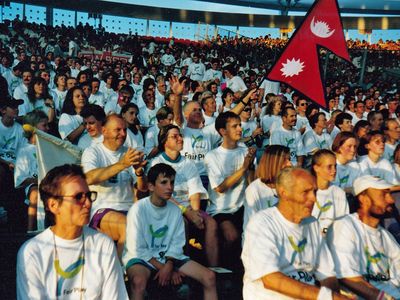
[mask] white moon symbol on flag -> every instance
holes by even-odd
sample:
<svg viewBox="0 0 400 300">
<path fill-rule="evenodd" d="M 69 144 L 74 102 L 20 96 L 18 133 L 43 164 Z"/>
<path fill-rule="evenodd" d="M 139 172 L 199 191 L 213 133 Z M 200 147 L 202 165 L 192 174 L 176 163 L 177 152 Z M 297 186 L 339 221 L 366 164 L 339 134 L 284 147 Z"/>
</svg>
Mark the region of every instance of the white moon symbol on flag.
<svg viewBox="0 0 400 300">
<path fill-rule="evenodd" d="M 335 30 L 330 31 L 330 27 L 329 26 L 326 22 L 320 21 L 317 20 L 315 23 L 315 19 L 314 16 L 310 24 L 310 29 L 313 34 L 321 38 L 328 38 L 334 34 Z"/>
</svg>

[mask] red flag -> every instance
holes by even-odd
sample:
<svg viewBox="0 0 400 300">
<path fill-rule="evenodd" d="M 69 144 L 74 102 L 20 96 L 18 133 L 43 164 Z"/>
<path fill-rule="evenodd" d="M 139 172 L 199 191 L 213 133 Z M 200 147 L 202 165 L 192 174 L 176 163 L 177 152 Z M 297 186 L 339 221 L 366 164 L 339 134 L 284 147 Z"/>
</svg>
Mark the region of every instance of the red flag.
<svg viewBox="0 0 400 300">
<path fill-rule="evenodd" d="M 324 47 L 346 60 L 350 61 L 342 26 L 337 1 L 335 0 L 317 0 L 311 8 L 289 41 L 286 47 L 268 75 L 268 79 L 285 83 L 302 93 L 320 106 L 327 108 L 327 103 L 325 97 L 325 89 L 322 81 L 319 61 L 318 46 Z"/>
</svg>

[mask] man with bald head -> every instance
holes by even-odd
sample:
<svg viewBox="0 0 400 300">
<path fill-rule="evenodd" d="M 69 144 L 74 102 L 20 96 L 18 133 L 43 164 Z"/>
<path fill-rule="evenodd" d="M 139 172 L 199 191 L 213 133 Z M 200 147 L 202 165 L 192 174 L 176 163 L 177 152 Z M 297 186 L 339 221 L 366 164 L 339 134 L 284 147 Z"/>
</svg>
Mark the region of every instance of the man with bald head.
<svg viewBox="0 0 400 300">
<path fill-rule="evenodd" d="M 143 161 L 144 153 L 134 149 L 123 146 L 127 135 L 127 131 L 125 121 L 119 116 L 115 114 L 110 114 L 106 119 L 102 128 L 102 132 L 104 139 L 102 143 L 95 144 L 84 151 L 82 157 L 82 166 L 91 189 L 98 192 L 98 197 L 96 202 L 92 206 L 90 226 L 101 231 L 109 236 L 117 242 L 118 255 L 121 257 L 125 239 L 126 213 L 133 203 L 134 197 L 133 189 L 136 182 L 137 189 L 141 191 L 147 190 L 143 167 L 146 161 Z"/>
<path fill-rule="evenodd" d="M 256 299 L 349 299 L 337 293 L 338 289 L 338 284 L 335 277 L 333 260 L 324 239 L 322 238 L 317 220 L 311 216 L 316 197 L 316 182 L 314 177 L 306 170 L 299 168 L 285 168 L 279 173 L 276 183 L 276 189 L 279 199 L 278 205 L 259 212 L 250 221 L 245 230 L 242 258 L 245 269 L 243 293 L 244 300 Z M 320 287 L 315 285 L 316 278 L 320 283 Z"/>
</svg>

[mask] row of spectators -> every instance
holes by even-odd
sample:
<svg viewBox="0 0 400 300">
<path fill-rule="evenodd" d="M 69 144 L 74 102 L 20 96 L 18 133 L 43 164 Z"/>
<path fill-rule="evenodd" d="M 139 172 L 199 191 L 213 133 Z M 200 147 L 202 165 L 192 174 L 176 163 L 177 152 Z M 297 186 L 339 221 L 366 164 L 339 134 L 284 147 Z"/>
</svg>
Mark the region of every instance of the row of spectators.
<svg viewBox="0 0 400 300">
<path fill-rule="evenodd" d="M 184 235 L 182 221 L 176 206 L 180 209 L 186 223 L 186 235 L 195 238 L 187 247 L 204 248 L 204 264 L 211 266 L 221 265 L 236 270 L 241 270 L 242 234 L 260 210 L 277 213 L 278 197 L 287 206 L 281 212 L 292 224 L 312 215 L 317 219 L 309 240 L 319 240 L 308 250 L 314 253 L 336 219 L 356 210 L 356 198 L 363 190 L 353 188 L 355 180 L 362 175 L 377 175 L 395 190 L 399 184 L 398 168 L 394 164 L 400 137 L 399 120 L 400 83 L 385 76 L 383 68 L 398 66 L 398 61 L 391 60 L 396 54 L 385 52 L 370 56 L 367 73 L 362 86 L 357 85 L 359 70 L 328 55 L 326 92 L 329 107 L 325 112 L 291 88 L 265 79 L 265 75 L 276 54 L 274 45 L 257 64 L 245 58 L 252 56 L 252 51 L 261 52 L 266 48 L 250 46 L 247 40 L 235 39 L 224 43 L 181 45 L 172 40 L 163 45 L 135 36 L 115 35 L 96 31 L 89 26 L 80 26 L 74 31 L 64 27 L 54 29 L 15 21 L 10 31 L 13 36 L 2 53 L 1 68 L 3 79 L 0 128 L 0 168 L 3 187 L 24 189 L 28 200 L 28 230 L 35 230 L 38 187 L 34 134 L 26 140 L 19 122 L 24 122 L 84 148 L 82 163 L 85 180 L 98 199 L 91 204 L 90 226 L 106 234 L 116 242 L 119 256 L 127 270 L 133 293 L 141 297 L 151 271 L 157 271 L 160 284 L 180 282 L 181 276 L 172 272 L 170 260 L 175 267 L 183 268 L 186 261 L 174 234 Z M 280 265 L 279 248 L 295 249 L 297 254 L 284 256 L 296 272 L 304 271 L 302 252 L 307 242 L 296 227 L 290 232 L 288 241 L 281 243 L 283 237 L 277 237 L 269 253 L 275 253 L 274 262 Z M 96 37 L 101 49 L 111 38 L 111 45 L 124 45 L 130 49 L 131 59 L 126 61 L 84 57 L 79 52 Z M 260 253 L 252 254 L 244 233 L 245 249 L 242 255 L 247 274 L 246 284 L 262 287 L 260 269 L 254 268 Z M 355 288 L 359 295 L 378 295 L 377 288 L 398 298 L 398 282 L 393 280 L 388 287 L 379 281 L 368 292 Z M 283 176 L 280 192 L 276 185 L 279 172 L 289 166 L 311 168 L 317 178 L 317 182 L 306 171 L 296 169 Z M 202 268 L 203 275 L 212 281 L 201 278 L 204 288 L 215 298 L 214 278 Z M 325 247 L 324 257 L 328 262 L 320 280 L 334 274 L 329 250 Z M 69 41 L 68 56 L 60 45 L 49 52 L 50 39 Z M 96 197 L 81 190 L 79 199 L 81 208 Z M 65 220 L 49 206 L 46 211 L 51 222 Z M 306 177 L 306 182 L 299 180 L 299 189 L 295 194 L 288 182 Z M 59 190 L 47 197 L 48 203 L 69 192 Z M 250 225 L 249 241 L 257 241 L 256 225 Z M 145 238 L 141 239 L 140 224 L 150 225 Z M 156 206 L 164 207 L 167 199 L 170 220 Z M 371 268 L 374 278 L 388 275 L 381 270 Z M 293 278 L 311 284 L 312 280 L 297 273 Z M 161 168 L 154 178 L 148 168 L 157 166 Z M 276 232 L 272 228 L 270 233 L 258 235 L 264 239 Z M 176 173 L 171 172 L 158 164 L 170 165 Z M 357 250 L 357 256 L 364 260 L 365 252 Z M 393 266 L 398 266 L 398 256 L 391 261 Z M 391 226 L 392 233 L 398 234 L 398 228 Z M 179 231 L 166 231 L 176 225 Z M 165 192 L 156 188 L 165 184 Z M 194 273 L 191 265 L 186 274 Z M 307 193 L 306 200 L 297 197 Z M 254 299 L 251 291 L 246 298 Z M 345 276 L 336 269 L 337 276 Z M 304 201 L 304 207 L 295 206 Z"/>
</svg>

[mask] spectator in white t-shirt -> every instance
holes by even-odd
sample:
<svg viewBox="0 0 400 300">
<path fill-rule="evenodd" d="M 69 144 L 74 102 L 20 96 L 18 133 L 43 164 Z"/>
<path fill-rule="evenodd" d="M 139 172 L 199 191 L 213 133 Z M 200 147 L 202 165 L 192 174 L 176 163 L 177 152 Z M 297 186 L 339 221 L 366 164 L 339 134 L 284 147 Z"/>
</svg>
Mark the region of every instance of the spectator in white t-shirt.
<svg viewBox="0 0 400 300">
<path fill-rule="evenodd" d="M 335 220 L 345 215 L 349 214 L 349 207 L 345 192 L 340 187 L 330 184 L 334 181 L 336 174 L 336 155 L 331 151 L 326 149 L 322 149 L 313 154 L 311 168 L 311 172 L 316 178 L 317 187 L 318 189 L 316 193 L 316 202 L 313 208 L 312 214 L 319 222 L 321 228 L 321 232 L 324 237 L 327 233 L 328 229 Z"/>
<path fill-rule="evenodd" d="M 211 92 L 207 91 L 202 93 L 201 98 L 200 100 L 203 112 L 204 122 L 204 126 L 206 126 L 214 123 L 215 122 L 216 102 L 214 96 Z"/>
<path fill-rule="evenodd" d="M 227 265 L 232 267 L 238 266 L 239 253 L 235 251 L 240 251 L 242 225 L 243 221 L 243 207 L 245 192 L 248 182 L 252 180 L 254 173 L 254 166 L 253 161 L 255 157 L 256 148 L 249 148 L 239 145 L 242 133 L 241 122 L 240 118 L 234 112 L 223 112 L 217 118 L 214 126 L 223 139 L 221 146 L 207 153 L 204 160 L 210 182 L 209 193 L 211 203 L 207 210 L 208 213 L 212 215 L 217 222 L 222 234 L 226 246 L 220 251 L 224 259 L 228 257 L 223 253 L 229 253 L 229 259 L 232 261 L 226 261 Z"/>
<path fill-rule="evenodd" d="M 245 231 L 242 258 L 245 269 L 243 293 L 244 300 L 263 299 L 351 299 L 339 294 L 339 285 L 335 277 L 333 260 L 325 241 L 321 235 L 319 225 L 315 218 L 310 218 L 313 207 L 316 201 L 315 192 L 317 187 L 315 179 L 308 171 L 298 168 L 285 168 L 279 174 L 276 181 L 276 189 L 279 199 L 277 207 L 268 208 L 259 212 L 250 220 Z M 320 282 L 316 286 L 316 280 Z"/>
<path fill-rule="evenodd" d="M 386 139 L 385 146 L 384 158 L 388 159 L 392 164 L 394 160 L 393 154 L 395 149 L 399 142 L 400 138 L 400 126 L 396 119 L 389 119 L 385 122 L 384 131 Z"/>
<path fill-rule="evenodd" d="M 247 87 L 244 82 L 242 78 L 236 75 L 237 74 L 235 68 L 232 64 L 228 65 L 223 68 L 223 73 L 226 79 L 226 87 L 231 89 L 234 93 L 234 95 L 235 99 L 239 99 L 242 95 L 247 89 Z"/>
<path fill-rule="evenodd" d="M 275 206 L 278 202 L 278 197 L 276 191 L 276 178 L 279 172 L 284 168 L 292 166 L 290 159 L 290 149 L 284 146 L 278 145 L 268 145 L 266 148 L 258 164 L 255 175 L 256 179 L 246 188 L 245 194 L 244 209 L 243 232 L 245 231 L 246 227 L 252 216 L 256 214 L 259 211 Z"/>
<path fill-rule="evenodd" d="M 106 101 L 105 97 L 103 93 L 99 91 L 100 85 L 100 80 L 96 78 L 92 78 L 90 82 L 91 86 L 91 93 L 88 99 L 88 101 L 89 103 L 98 105 L 102 107 L 104 107 L 106 103 Z"/>
<path fill-rule="evenodd" d="M 389 232 L 379 225 L 385 216 L 393 211 L 395 202 L 389 191 L 393 185 L 378 177 L 369 175 L 358 177 L 354 182 L 354 192 L 357 197 L 357 212 L 336 221 L 328 234 L 328 242 L 335 264 L 336 273 L 342 284 L 364 299 L 400 299 L 400 283 L 399 279 L 400 265 L 400 246 Z"/>
</svg>

